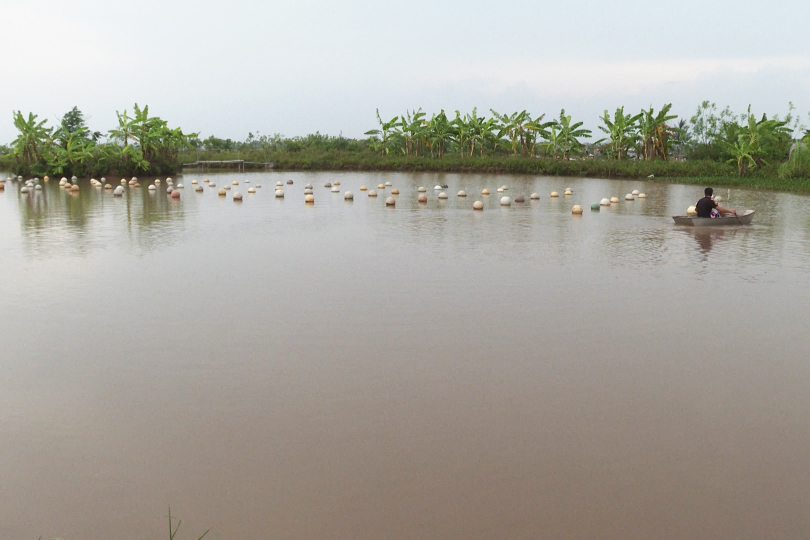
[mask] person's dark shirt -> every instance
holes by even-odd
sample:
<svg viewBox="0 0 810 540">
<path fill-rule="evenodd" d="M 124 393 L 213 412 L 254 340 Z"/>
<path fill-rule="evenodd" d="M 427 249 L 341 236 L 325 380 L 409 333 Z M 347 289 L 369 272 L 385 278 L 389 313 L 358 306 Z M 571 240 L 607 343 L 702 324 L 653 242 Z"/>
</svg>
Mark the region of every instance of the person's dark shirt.
<svg viewBox="0 0 810 540">
<path fill-rule="evenodd" d="M 708 196 L 702 198 L 697 202 L 696 207 L 697 217 L 703 217 L 707 218 L 711 217 L 711 210 L 717 206 L 717 203 Z"/>
</svg>

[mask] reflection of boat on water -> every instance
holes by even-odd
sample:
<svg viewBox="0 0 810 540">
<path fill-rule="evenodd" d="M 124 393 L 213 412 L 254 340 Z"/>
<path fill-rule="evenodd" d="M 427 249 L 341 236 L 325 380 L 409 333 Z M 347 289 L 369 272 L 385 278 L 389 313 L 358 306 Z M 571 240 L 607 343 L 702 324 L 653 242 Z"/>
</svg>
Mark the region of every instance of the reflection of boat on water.
<svg viewBox="0 0 810 540">
<path fill-rule="evenodd" d="M 753 218 L 755 210 L 746 210 L 743 214 L 727 216 L 715 218 L 706 218 L 694 216 L 673 216 L 673 219 L 677 225 L 682 225 L 698 227 L 711 227 L 737 225 L 749 225 Z"/>
<path fill-rule="evenodd" d="M 704 253 L 708 253 L 712 248 L 714 242 L 723 237 L 726 231 L 723 229 L 709 230 L 705 229 L 696 229 L 694 232 L 694 237 L 700 247 L 700 250 Z"/>
</svg>

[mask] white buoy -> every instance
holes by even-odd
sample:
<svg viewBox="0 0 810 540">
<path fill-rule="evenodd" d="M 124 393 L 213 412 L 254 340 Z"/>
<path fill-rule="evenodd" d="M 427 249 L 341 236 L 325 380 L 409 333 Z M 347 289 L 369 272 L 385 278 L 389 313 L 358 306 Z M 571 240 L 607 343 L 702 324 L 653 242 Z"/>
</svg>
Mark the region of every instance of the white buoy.
<svg viewBox="0 0 810 540">
<path fill-rule="evenodd" d="M 632 194 L 629 194 L 625 195 L 625 200 L 628 201 L 634 201 L 635 199 L 635 198 Z"/>
<path fill-rule="evenodd" d="M 560 196 L 559 195 L 558 192 L 554 191 L 552 191 L 550 195 L 552 198 L 556 198 Z"/>
<path fill-rule="evenodd" d="M 80 188 L 79 187 L 78 185 L 74 185 L 71 187 L 71 191 L 74 192 L 78 192 Z"/>
<path fill-rule="evenodd" d="M 244 181 L 245 185 L 246 184 L 250 183 L 250 181 L 251 180 L 247 179 L 245 180 Z"/>
<path fill-rule="evenodd" d="M 204 183 L 209 183 L 210 181 L 210 180 L 206 178 L 205 180 L 204 178 Z"/>
<path fill-rule="evenodd" d="M 388 181 L 384 183 L 385 187 L 388 187 L 392 186 L 392 183 L 389 181 Z"/>
<path fill-rule="evenodd" d="M 639 194 L 639 190 L 635 189 L 634 191 L 633 189 L 631 193 L 633 196 L 637 196 Z"/>
<path fill-rule="evenodd" d="M 600 202 L 600 205 L 603 206 L 609 206 L 610 204 L 610 200 L 607 198 L 602 198 Z"/>
<path fill-rule="evenodd" d="M 242 194 L 239 192 L 234 192 L 233 196 L 233 200 L 236 201 L 241 201 L 243 198 Z"/>
<path fill-rule="evenodd" d="M 386 206 L 394 206 L 396 203 L 396 199 L 393 197 L 388 197 L 386 200 Z"/>
<path fill-rule="evenodd" d="M 400 192 L 397 188 L 393 188 L 391 191 L 392 196 L 393 195 L 397 195 L 401 193 Z"/>
<path fill-rule="evenodd" d="M 467 195 L 465 191 L 464 190 L 460 190 L 457 195 L 459 197 L 466 197 Z"/>
<path fill-rule="evenodd" d="M 313 194 L 313 190 L 310 188 L 306 188 L 308 189 L 304 189 L 304 193 L 305 195 L 309 194 Z"/>
<path fill-rule="evenodd" d="M 25 194 L 27 194 L 29 192 L 29 188 L 27 186 L 23 186 L 20 191 L 20 193 Z"/>
<path fill-rule="evenodd" d="M 334 187 L 335 186 L 339 186 L 341 184 L 339 180 L 337 180 L 333 182 Z"/>
<path fill-rule="evenodd" d="M 232 185 L 236 186 L 240 184 L 239 183 L 237 180 L 233 180 L 232 183 Z"/>
<path fill-rule="evenodd" d="M 723 201 L 723 197 L 718 195 L 719 196 L 715 196 L 714 199 L 718 203 Z"/>
<path fill-rule="evenodd" d="M 280 189 L 276 189 L 278 190 L 275 190 L 275 197 L 278 198 L 283 198 L 284 196 L 284 191 Z"/>
<path fill-rule="evenodd" d="M 645 193 L 639 193 L 638 196 L 638 198 L 645 198 L 647 197 Z"/>
<path fill-rule="evenodd" d="M 331 189 L 331 192 L 335 193 L 339 193 L 339 187 L 335 186 L 334 185 Z"/>
<path fill-rule="evenodd" d="M 307 194 L 304 199 L 305 203 L 314 203 L 314 195 L 312 194 Z"/>
<path fill-rule="evenodd" d="M 417 191 L 420 193 L 422 193 L 426 192 L 426 188 L 424 186 L 420 186 Z"/>
<path fill-rule="evenodd" d="M 609 201 L 614 204 L 619 202 L 619 198 L 616 196 L 612 196 Z"/>
<path fill-rule="evenodd" d="M 38 185 L 35 185 L 35 191 L 37 191 L 42 190 L 42 186 L 40 184 L 36 184 Z"/>
<path fill-rule="evenodd" d="M 196 185 L 195 191 L 199 193 L 202 193 L 204 190 L 203 186 L 199 185 L 197 187 Z"/>
<path fill-rule="evenodd" d="M 418 196 L 418 202 L 421 203 L 426 203 L 428 199 L 425 193 L 420 193 Z"/>
<path fill-rule="evenodd" d="M 374 190 L 369 190 L 368 193 L 368 197 L 377 197 L 377 192 Z"/>
<path fill-rule="evenodd" d="M 176 187 L 178 188 L 176 189 L 184 189 L 184 185 L 182 183 L 178 183 Z"/>
<path fill-rule="evenodd" d="M 173 188 L 174 187 L 171 186 L 167 187 L 167 188 L 166 192 L 170 194 L 171 192 L 172 194 Z"/>
<path fill-rule="evenodd" d="M 384 190 L 385 189 L 385 185 L 381 183 L 379 184 L 378 184 L 377 188 L 381 190 Z"/>
<path fill-rule="evenodd" d="M 226 190 L 231 190 L 231 186 L 229 185 L 225 185 L 224 188 Z"/>
<path fill-rule="evenodd" d="M 108 183 L 104 185 L 104 189 L 107 190 L 108 190 L 112 189 L 112 185 L 109 183 Z"/>
<path fill-rule="evenodd" d="M 500 199 L 500 204 L 503 206 L 510 206 L 511 204 L 511 199 L 507 196 L 505 196 Z"/>
<path fill-rule="evenodd" d="M 564 192 L 564 195 L 566 196 L 570 196 L 574 193 L 573 192 L 570 188 L 566 188 Z"/>
<path fill-rule="evenodd" d="M 256 192 L 254 191 L 256 191 L 254 187 L 251 187 L 246 191 L 251 194 Z"/>
<path fill-rule="evenodd" d="M 154 183 L 156 184 L 154 185 L 160 185 L 161 183 L 160 179 L 156 179 Z"/>
<path fill-rule="evenodd" d="M 156 190 L 156 186 L 154 185 L 149 185 L 148 188 L 149 191 L 154 191 Z"/>
<path fill-rule="evenodd" d="M 487 188 L 483 188 L 481 192 L 482 195 L 489 195 L 490 193 L 490 192 Z"/>
<path fill-rule="evenodd" d="M 504 192 L 505 191 L 509 189 L 508 186 L 504 185 L 503 186 L 502 184 L 501 188 Z"/>
<path fill-rule="evenodd" d="M 360 191 L 366 191 L 368 190 L 367 186 L 363 185 L 359 187 Z"/>
<path fill-rule="evenodd" d="M 539 200 L 540 198 L 539 194 L 535 192 L 530 195 L 530 199 L 535 200 Z"/>
<path fill-rule="evenodd" d="M 277 181 L 276 186 L 279 188 L 283 187 L 283 183 L 281 181 Z"/>
<path fill-rule="evenodd" d="M 307 189 L 313 189 L 313 188 L 312 184 L 308 183 L 306 184 L 305 184 L 304 188 Z"/>
<path fill-rule="evenodd" d="M 194 178 L 191 182 L 192 185 L 194 185 L 198 184 L 197 180 L 195 179 Z"/>
<path fill-rule="evenodd" d="M 505 190 L 501 187 L 498 187 L 496 191 L 500 193 L 503 193 L 504 191 Z"/>
<path fill-rule="evenodd" d="M 686 211 L 687 216 L 695 215 L 697 214 L 696 207 L 697 206 L 691 205 L 693 206 L 689 206 Z"/>
<path fill-rule="evenodd" d="M 581 205 L 574 205 L 572 208 L 572 214 L 581 214 L 583 213 L 583 209 Z"/>
<path fill-rule="evenodd" d="M 434 185 L 434 190 L 441 190 L 442 188 L 441 186 L 437 185 L 435 187 Z"/>
<path fill-rule="evenodd" d="M 438 195 L 438 199 L 447 199 L 448 197 L 448 195 L 444 192 L 440 192 Z"/>
<path fill-rule="evenodd" d="M 227 192 L 224 188 L 220 188 L 218 191 L 218 195 L 221 196 L 226 196 Z M 200 186 L 196 189 L 199 191 L 203 191 Z"/>
<path fill-rule="evenodd" d="M 353 192 L 351 191 L 346 191 L 344 194 L 344 200 L 353 200 Z"/>
<path fill-rule="evenodd" d="M 473 204 L 473 209 L 476 210 L 483 210 L 484 206 L 482 201 L 475 201 Z"/>
</svg>

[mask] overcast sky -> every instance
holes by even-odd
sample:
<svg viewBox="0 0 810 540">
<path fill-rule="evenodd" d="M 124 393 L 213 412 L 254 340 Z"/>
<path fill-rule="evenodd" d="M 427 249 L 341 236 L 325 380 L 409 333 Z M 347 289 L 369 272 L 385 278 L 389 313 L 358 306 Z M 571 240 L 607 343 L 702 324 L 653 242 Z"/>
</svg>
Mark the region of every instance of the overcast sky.
<svg viewBox="0 0 810 540">
<path fill-rule="evenodd" d="M 806 120 L 810 105 L 810 1 L 690 1 L 671 2 L 631 0 L 503 1 L 368 1 L 364 0 L 194 1 L 2 0 L 3 81 L 0 85 L 0 142 L 9 142 L 17 135 L 12 123 L 12 110 L 32 111 L 53 123 L 75 105 L 86 113 L 91 129 L 105 131 L 116 125 L 115 112 L 148 103 L 151 112 L 190 132 L 244 140 L 249 131 L 290 136 L 315 132 L 356 137 L 375 127 L 375 107 L 386 119 L 419 106 L 429 112 L 479 109 L 557 115 L 561 107 L 594 130 L 603 111 L 622 105 L 631 110 L 672 102 L 674 112 L 687 117 L 706 99 L 742 112 L 750 102 L 755 112 L 783 113 L 792 100 Z"/>
</svg>

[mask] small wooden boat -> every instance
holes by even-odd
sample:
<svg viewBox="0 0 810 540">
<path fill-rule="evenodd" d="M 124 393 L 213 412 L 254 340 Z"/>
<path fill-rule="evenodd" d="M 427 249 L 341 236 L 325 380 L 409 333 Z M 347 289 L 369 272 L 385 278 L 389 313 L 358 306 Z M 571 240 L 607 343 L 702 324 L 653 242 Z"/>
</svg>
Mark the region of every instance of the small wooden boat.
<svg viewBox="0 0 810 540">
<path fill-rule="evenodd" d="M 673 219 L 677 225 L 682 225 L 700 227 L 711 227 L 737 225 L 749 225 L 753 218 L 755 210 L 746 210 L 743 214 L 731 215 L 715 218 L 705 218 L 694 216 L 673 216 Z"/>
</svg>

